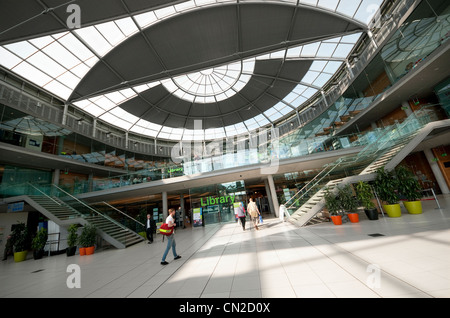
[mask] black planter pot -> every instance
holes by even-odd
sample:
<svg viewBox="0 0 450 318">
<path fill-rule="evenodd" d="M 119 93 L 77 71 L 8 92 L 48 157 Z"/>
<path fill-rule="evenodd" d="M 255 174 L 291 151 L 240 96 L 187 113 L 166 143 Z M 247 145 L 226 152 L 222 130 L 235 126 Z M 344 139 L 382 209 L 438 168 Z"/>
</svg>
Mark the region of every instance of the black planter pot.
<svg viewBox="0 0 450 318">
<path fill-rule="evenodd" d="M 33 258 L 36 260 L 41 259 L 43 257 L 44 253 L 44 249 L 39 249 L 41 250 L 34 250 L 33 253 Z"/>
<path fill-rule="evenodd" d="M 364 208 L 365 213 L 369 220 L 378 220 L 378 210 L 376 208 L 370 209 L 369 210 L 365 209 Z"/>
<path fill-rule="evenodd" d="M 76 249 L 78 247 L 74 246 L 72 247 L 67 247 L 66 251 L 66 255 L 68 256 L 72 256 L 75 255 Z"/>
</svg>

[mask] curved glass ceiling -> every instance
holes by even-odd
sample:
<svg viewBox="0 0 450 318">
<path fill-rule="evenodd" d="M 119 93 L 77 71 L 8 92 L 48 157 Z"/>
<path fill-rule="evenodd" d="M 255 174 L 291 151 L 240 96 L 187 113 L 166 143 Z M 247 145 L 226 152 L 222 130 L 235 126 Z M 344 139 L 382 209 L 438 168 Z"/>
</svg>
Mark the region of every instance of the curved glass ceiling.
<svg viewBox="0 0 450 318">
<path fill-rule="evenodd" d="M 247 59 L 249 60 L 234 62 L 229 64 L 175 77 L 161 82 L 168 91 L 182 99 L 192 102 L 199 103 L 212 103 L 227 99 L 235 94 L 245 86 L 250 79 L 255 65 L 254 59 Z M 247 74 L 243 74 L 244 70 Z"/>
<path fill-rule="evenodd" d="M 195 140 L 220 138 L 248 132 L 271 123 L 294 110 L 317 92 L 334 74 L 354 46 L 361 34 L 355 34 L 287 49 L 246 60 L 228 64 L 197 72 L 120 90 L 73 103 L 93 116 L 126 130 L 156 138 L 179 140 Z M 238 2 L 234 0 L 191 0 L 140 14 L 74 30 L 0 46 L 0 64 L 10 70 L 61 98 L 66 100 L 81 80 L 100 59 L 119 44 L 141 30 L 178 14 L 204 7 Z M 198 131 L 166 127 L 148 122 L 128 113 L 118 106 L 125 101 L 154 86 L 162 84 L 169 91 L 181 98 L 198 103 L 208 103 L 228 98 L 243 88 L 253 74 L 255 59 L 285 58 L 290 59 L 316 59 L 311 68 L 295 89 L 271 109 L 251 119 L 236 125 Z M 299 6 L 312 7 L 331 12 L 367 25 L 380 7 L 382 0 L 299 0 Z M 267 0 L 263 2 L 282 3 L 288 5 L 297 5 L 297 0 Z M 240 3 L 249 2 L 259 2 L 254 0 L 240 0 Z"/>
</svg>

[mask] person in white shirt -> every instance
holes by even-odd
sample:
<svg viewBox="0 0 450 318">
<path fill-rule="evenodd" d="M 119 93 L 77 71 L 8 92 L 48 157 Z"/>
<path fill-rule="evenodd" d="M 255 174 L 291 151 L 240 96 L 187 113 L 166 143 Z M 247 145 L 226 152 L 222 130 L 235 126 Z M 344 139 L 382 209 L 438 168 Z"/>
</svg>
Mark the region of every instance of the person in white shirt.
<svg viewBox="0 0 450 318">
<path fill-rule="evenodd" d="M 162 265 L 166 265 L 169 264 L 166 260 L 167 255 L 170 249 L 171 248 L 172 248 L 173 256 L 174 256 L 174 260 L 180 259 L 182 257 L 179 255 L 177 255 L 176 249 L 175 234 L 175 230 L 171 235 L 167 237 L 168 241 L 165 252 L 164 252 L 161 263 Z M 171 208 L 170 210 L 169 208 L 169 215 L 166 219 L 166 223 L 167 223 L 169 227 L 175 227 L 176 225 L 174 218 L 175 214 L 175 210 Z"/>
</svg>

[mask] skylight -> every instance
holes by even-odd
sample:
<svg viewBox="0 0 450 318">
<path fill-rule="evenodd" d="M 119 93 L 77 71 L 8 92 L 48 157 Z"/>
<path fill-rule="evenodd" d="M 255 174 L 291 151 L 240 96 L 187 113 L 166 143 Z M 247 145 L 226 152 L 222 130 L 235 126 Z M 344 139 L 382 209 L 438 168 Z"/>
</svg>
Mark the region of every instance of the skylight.
<svg viewBox="0 0 450 318">
<path fill-rule="evenodd" d="M 252 73 L 255 65 L 255 59 L 249 59 L 244 61 L 240 61 L 196 72 L 175 77 L 162 82 L 163 86 L 170 92 L 182 99 L 192 102 L 199 103 L 212 103 L 226 99 L 234 95 L 245 86 L 251 77 L 242 73 L 244 64 L 246 71 Z"/>
<path fill-rule="evenodd" d="M 289 113 L 300 106 L 318 91 L 334 75 L 355 45 L 362 34 L 358 33 L 269 53 L 257 57 L 231 63 L 175 77 L 136 86 L 74 103 L 78 107 L 94 116 L 121 128 L 147 136 L 175 140 L 193 139 L 228 136 L 250 131 L 269 124 Z M 8 69 L 65 100 L 69 98 L 73 91 L 87 73 L 104 56 L 118 45 L 141 30 L 182 13 L 205 7 L 237 2 L 237 0 L 190 0 L 151 11 L 70 31 L 49 35 L 5 45 L 0 47 L 0 64 Z M 246 86 L 252 75 L 257 60 L 278 58 L 295 59 L 312 59 L 316 60 L 299 84 L 282 100 L 262 114 L 236 125 L 199 132 L 183 129 L 161 130 L 165 127 L 141 119 L 121 109 L 120 104 L 157 85 L 163 85 L 167 90 L 180 98 L 196 103 L 209 104 L 230 98 Z M 380 7 L 383 0 L 300 0 L 299 5 L 329 11 L 358 21 L 363 24 L 368 24 Z M 269 3 L 282 3 L 288 5 L 297 5 L 297 0 L 265 0 Z M 255 2 L 255 0 L 240 0 L 240 3 Z"/>
</svg>

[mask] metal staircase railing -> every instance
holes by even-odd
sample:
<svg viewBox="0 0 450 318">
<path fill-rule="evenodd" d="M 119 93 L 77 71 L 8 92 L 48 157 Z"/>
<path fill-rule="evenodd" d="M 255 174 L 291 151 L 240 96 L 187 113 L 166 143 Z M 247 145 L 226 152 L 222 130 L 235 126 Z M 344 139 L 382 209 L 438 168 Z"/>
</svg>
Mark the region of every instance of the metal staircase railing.
<svg viewBox="0 0 450 318">
<path fill-rule="evenodd" d="M 53 184 L 52 186 L 58 190 L 59 194 L 65 194 L 63 198 L 60 197 L 61 201 L 81 213 L 86 221 L 96 226 L 100 235 L 107 241 L 118 248 L 124 248 L 144 240 L 144 238 L 135 232 L 105 214 L 100 212 L 81 200 L 75 197 L 66 191 Z"/>
<path fill-rule="evenodd" d="M 388 127 L 378 133 L 379 137 L 374 143 L 371 143 L 366 146 L 355 156 L 347 156 L 337 159 L 334 163 L 328 164 L 309 182 L 301 189 L 289 200 L 284 204 L 289 214 L 293 213 L 302 205 L 314 195 L 313 190 L 316 189 L 316 192 L 327 184 L 324 180 L 330 182 L 337 180 L 342 180 L 344 176 L 352 175 L 351 171 L 356 171 L 366 164 L 371 163 L 379 153 L 387 147 L 387 143 L 391 140 L 392 127 Z M 289 202 L 295 198 L 293 203 Z"/>
<path fill-rule="evenodd" d="M 368 181 L 374 179 L 376 170 L 383 167 L 401 151 L 420 131 L 430 120 L 424 112 L 416 112 L 401 124 L 385 128 L 377 141 L 368 145 L 352 158 L 347 157 L 338 159 L 335 163 L 327 166 L 312 180 L 294 195 L 295 200 L 291 203 L 292 199 L 287 202 L 291 204 L 285 207 L 289 213 L 288 220 L 296 225 L 303 226 L 309 222 L 322 210 L 325 203 L 323 197 L 327 188 L 331 192 L 337 191 L 337 186 L 360 181 Z"/>
<path fill-rule="evenodd" d="M 84 225 L 91 224 L 96 226 L 98 235 L 117 248 L 125 248 L 143 241 L 143 237 L 112 218 L 101 212 L 57 186 L 58 185 L 50 184 L 36 186 L 31 183 L 20 184 L 22 195 L 13 197 L 7 199 L 12 200 L 17 197 L 25 201 L 52 221 L 61 226 L 66 227 L 71 224 L 76 223 Z"/>
</svg>

